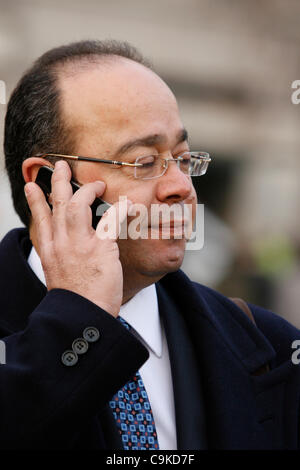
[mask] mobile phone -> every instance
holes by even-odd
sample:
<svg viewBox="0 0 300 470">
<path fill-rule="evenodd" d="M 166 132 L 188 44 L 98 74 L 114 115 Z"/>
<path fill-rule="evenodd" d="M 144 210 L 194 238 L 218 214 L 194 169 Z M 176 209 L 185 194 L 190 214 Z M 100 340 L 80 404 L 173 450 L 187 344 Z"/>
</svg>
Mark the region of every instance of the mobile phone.
<svg viewBox="0 0 300 470">
<path fill-rule="evenodd" d="M 49 197 L 51 193 L 51 178 L 54 170 L 48 166 L 42 166 L 39 170 L 35 182 L 40 186 L 51 209 L 53 208 L 49 202 Z M 104 213 L 111 205 L 97 197 L 91 206 L 92 214 L 92 225 L 95 230 L 97 225 L 101 218 Z M 79 184 L 72 180 L 70 182 L 74 194 L 80 187 Z"/>
</svg>

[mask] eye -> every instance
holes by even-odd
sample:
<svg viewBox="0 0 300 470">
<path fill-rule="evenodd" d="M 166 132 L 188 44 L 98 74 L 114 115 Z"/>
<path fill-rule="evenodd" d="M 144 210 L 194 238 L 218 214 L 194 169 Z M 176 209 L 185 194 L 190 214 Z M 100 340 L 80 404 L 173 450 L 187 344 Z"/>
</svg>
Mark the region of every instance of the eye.
<svg viewBox="0 0 300 470">
<path fill-rule="evenodd" d="M 145 169 L 150 167 L 154 165 L 155 161 L 155 157 L 152 155 L 148 155 L 150 156 L 141 157 L 138 159 L 138 163 L 142 164 Z"/>
<path fill-rule="evenodd" d="M 191 155 L 188 153 L 184 153 L 186 154 L 181 154 L 176 158 L 180 158 L 181 162 L 179 163 L 183 166 L 188 166 L 190 164 L 191 160 Z"/>
</svg>

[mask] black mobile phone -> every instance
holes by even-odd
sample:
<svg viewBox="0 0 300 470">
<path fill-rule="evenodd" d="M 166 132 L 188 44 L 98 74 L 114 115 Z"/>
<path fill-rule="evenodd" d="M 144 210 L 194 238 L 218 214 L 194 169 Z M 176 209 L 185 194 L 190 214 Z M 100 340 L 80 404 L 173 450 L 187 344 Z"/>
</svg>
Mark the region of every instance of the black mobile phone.
<svg viewBox="0 0 300 470">
<path fill-rule="evenodd" d="M 52 208 L 51 204 L 49 202 L 49 196 L 51 192 L 51 178 L 54 170 L 48 166 L 42 166 L 39 170 L 35 182 L 39 185 L 42 190 L 49 205 Z M 97 197 L 91 206 L 92 214 L 92 225 L 95 230 L 97 225 L 101 218 L 104 213 L 111 205 Z M 79 184 L 72 180 L 70 182 L 74 193 L 80 188 Z"/>
</svg>

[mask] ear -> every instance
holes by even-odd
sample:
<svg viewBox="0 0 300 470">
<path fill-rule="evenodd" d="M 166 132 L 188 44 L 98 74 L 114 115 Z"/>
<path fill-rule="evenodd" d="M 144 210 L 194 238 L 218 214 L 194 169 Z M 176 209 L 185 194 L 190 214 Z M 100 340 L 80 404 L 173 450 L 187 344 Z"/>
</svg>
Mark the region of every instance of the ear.
<svg viewBox="0 0 300 470">
<path fill-rule="evenodd" d="M 44 159 L 39 157 L 31 157 L 23 161 L 22 168 L 23 177 L 26 183 L 35 181 L 39 170 L 42 166 L 48 166 L 52 168 L 54 167 L 51 163 Z"/>
</svg>

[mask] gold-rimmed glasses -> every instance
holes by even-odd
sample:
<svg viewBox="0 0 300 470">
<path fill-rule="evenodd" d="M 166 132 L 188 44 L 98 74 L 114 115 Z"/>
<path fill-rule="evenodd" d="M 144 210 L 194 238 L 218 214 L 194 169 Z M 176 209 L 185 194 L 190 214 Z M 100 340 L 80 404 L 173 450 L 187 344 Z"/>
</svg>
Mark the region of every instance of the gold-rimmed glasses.
<svg viewBox="0 0 300 470">
<path fill-rule="evenodd" d="M 35 155 L 35 156 L 44 158 L 51 157 L 80 161 L 85 161 L 109 164 L 120 167 L 127 167 L 132 170 L 132 174 L 135 178 L 145 180 L 157 178 L 164 175 L 168 168 L 169 163 L 176 163 L 179 169 L 185 174 L 192 177 L 205 175 L 208 165 L 211 160 L 210 156 L 207 152 L 199 151 L 188 152 L 187 151 L 174 158 L 167 158 L 162 154 L 154 154 L 137 157 L 134 163 L 127 162 L 123 161 L 102 159 L 98 158 L 90 157 L 49 153 Z"/>
</svg>

